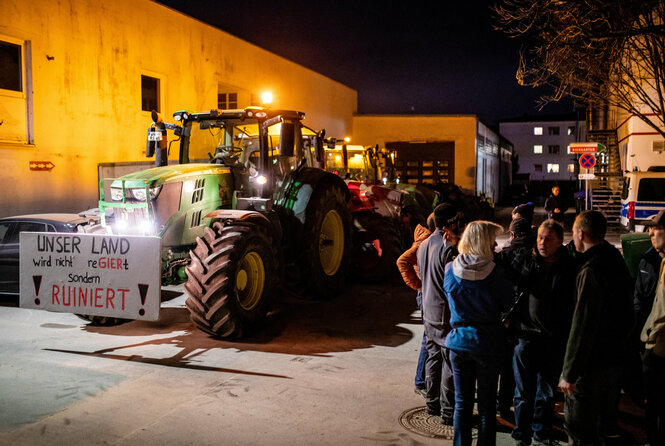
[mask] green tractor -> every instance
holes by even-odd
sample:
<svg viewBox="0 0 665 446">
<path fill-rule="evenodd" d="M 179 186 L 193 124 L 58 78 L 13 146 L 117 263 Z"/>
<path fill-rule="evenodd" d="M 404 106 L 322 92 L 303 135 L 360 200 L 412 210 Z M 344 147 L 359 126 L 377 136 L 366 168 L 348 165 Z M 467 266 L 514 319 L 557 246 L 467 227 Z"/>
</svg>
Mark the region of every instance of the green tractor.
<svg viewBox="0 0 665 446">
<path fill-rule="evenodd" d="M 304 297 L 328 298 L 340 292 L 349 270 L 351 235 L 351 219 L 347 204 L 350 194 L 342 179 L 319 168 L 323 163 L 323 137 L 302 125 L 304 114 L 300 112 L 251 107 L 240 110 L 212 110 L 204 113 L 176 112 L 173 117 L 177 124 L 167 123 L 154 111 L 145 155 L 156 155 L 156 167 L 117 178 L 101 180 L 99 208 L 103 226 L 109 234 L 156 235 L 162 239 L 162 284 L 187 280 L 185 288 L 189 296 L 186 303 L 191 319 L 201 329 L 217 337 L 242 337 L 260 328 L 270 307 L 272 295 L 280 285 Z M 179 143 L 179 164 L 167 166 L 168 147 L 175 142 Z M 208 155 L 208 163 L 190 163 L 190 154 L 194 157 Z M 167 130 L 172 130 L 176 138 L 167 144 Z"/>
</svg>

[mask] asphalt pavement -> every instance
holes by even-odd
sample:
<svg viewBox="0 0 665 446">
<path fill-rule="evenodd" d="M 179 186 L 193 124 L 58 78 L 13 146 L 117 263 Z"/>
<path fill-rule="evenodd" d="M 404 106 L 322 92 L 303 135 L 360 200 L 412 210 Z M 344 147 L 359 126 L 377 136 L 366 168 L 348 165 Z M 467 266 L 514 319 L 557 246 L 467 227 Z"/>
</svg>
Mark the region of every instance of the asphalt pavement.
<svg viewBox="0 0 665 446">
<path fill-rule="evenodd" d="M 443 429 L 436 418 L 423 414 L 424 400 L 413 392 L 413 379 L 423 331 L 413 292 L 398 279 L 374 284 L 349 283 L 343 295 L 328 301 L 303 301 L 280 293 L 264 330 L 252 337 L 237 341 L 214 339 L 197 330 L 189 321 L 182 286 L 163 288 L 163 303 L 159 322 L 135 321 L 112 327 L 92 327 L 74 315 L 17 308 L 16 298 L 0 298 L 0 444 L 5 445 L 337 445 L 449 445 L 452 429 Z M 499 419 L 498 445 L 511 445 L 509 420 Z M 498 210 L 497 217 L 507 227 L 505 210 Z"/>
</svg>

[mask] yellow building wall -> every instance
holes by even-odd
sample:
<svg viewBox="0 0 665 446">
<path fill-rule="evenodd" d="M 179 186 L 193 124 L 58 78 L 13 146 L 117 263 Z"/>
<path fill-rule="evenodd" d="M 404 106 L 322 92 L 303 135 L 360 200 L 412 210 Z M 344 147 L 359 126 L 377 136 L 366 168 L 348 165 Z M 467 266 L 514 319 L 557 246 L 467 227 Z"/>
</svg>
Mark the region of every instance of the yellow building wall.
<svg viewBox="0 0 665 446">
<path fill-rule="evenodd" d="M 2 0 L 3 13 L 0 17 L 0 40 L 26 42 L 32 56 L 26 60 L 32 79 L 34 145 L 27 141 L 7 142 L 13 129 L 8 124 L 5 138 L 0 124 L 0 180 L 0 216 L 36 212 L 76 212 L 97 206 L 97 163 L 145 160 L 145 137 L 151 120 L 149 112 L 141 112 L 141 74 L 158 77 L 161 83 L 161 112 L 170 123 L 173 111 L 184 109 L 202 111 L 217 107 L 218 84 L 236 87 L 243 107 L 242 99 L 269 89 L 274 95 L 273 108 L 297 109 L 308 114 L 304 124 L 316 129 L 326 128 L 328 135 L 349 134 L 357 106 L 357 93 L 350 88 L 215 28 L 148 0 L 115 0 L 111 2 L 95 2 L 83 0 L 35 1 Z M 0 120 L 12 121 L 16 100 L 0 93 Z M 50 171 L 30 171 L 29 161 L 50 161 L 56 166 Z M 174 143 L 169 159 L 178 160 L 177 147 Z"/>
<path fill-rule="evenodd" d="M 476 191 L 475 179 L 476 171 L 476 140 L 478 121 L 475 116 L 467 115 L 451 115 L 437 116 L 415 115 L 362 115 L 353 117 L 353 129 L 352 140 L 353 144 L 384 146 L 386 142 L 434 142 L 455 141 L 455 184 L 471 191 Z"/>
</svg>

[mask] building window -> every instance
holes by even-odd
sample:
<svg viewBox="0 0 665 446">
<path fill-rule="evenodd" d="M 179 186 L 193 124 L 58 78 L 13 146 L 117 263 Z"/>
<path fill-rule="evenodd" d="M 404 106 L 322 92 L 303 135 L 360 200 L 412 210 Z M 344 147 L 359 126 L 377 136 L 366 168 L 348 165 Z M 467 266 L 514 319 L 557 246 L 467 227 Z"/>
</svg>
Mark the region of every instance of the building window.
<svg viewBox="0 0 665 446">
<path fill-rule="evenodd" d="M 238 109 L 238 93 L 218 93 L 218 108 L 223 109 Z"/>
<path fill-rule="evenodd" d="M 543 170 L 543 165 L 541 164 L 535 164 L 534 167 L 535 172 L 542 172 Z"/>
<path fill-rule="evenodd" d="M 541 127 L 537 126 L 539 127 L 534 127 L 534 135 L 542 135 L 543 133 L 543 127 Z"/>
<path fill-rule="evenodd" d="M 560 146 L 558 145 L 549 145 L 548 148 L 548 153 L 551 154 L 558 154 L 560 150 Z"/>
<path fill-rule="evenodd" d="M 536 154 L 542 154 L 543 150 L 543 146 L 541 145 L 534 145 L 533 148 L 533 153 Z"/>
<path fill-rule="evenodd" d="M 567 130 L 567 134 L 570 135 L 574 135 L 576 134 L 576 130 L 575 126 L 569 126 Z"/>
<path fill-rule="evenodd" d="M 21 92 L 23 91 L 22 78 L 22 67 L 21 46 L 16 44 L 0 41 L 0 89 Z"/>
<path fill-rule="evenodd" d="M 151 76 L 141 75 L 142 110 L 143 111 L 150 111 L 154 110 L 158 112 L 160 111 L 160 79 Z"/>
<path fill-rule="evenodd" d="M 548 127 L 548 134 L 551 135 L 559 135 L 559 128 L 558 126 L 556 127 Z"/>
<path fill-rule="evenodd" d="M 34 133 L 32 103 L 31 42 L 9 37 L 0 36 L 0 110 L 2 114 L 0 118 L 0 141 L 7 142 L 34 144 Z"/>
<path fill-rule="evenodd" d="M 569 163 L 567 169 L 569 173 L 575 173 L 575 164 L 573 163 Z"/>
<path fill-rule="evenodd" d="M 547 166 L 547 173 L 559 173 L 559 164 L 555 163 L 548 163 Z"/>
</svg>

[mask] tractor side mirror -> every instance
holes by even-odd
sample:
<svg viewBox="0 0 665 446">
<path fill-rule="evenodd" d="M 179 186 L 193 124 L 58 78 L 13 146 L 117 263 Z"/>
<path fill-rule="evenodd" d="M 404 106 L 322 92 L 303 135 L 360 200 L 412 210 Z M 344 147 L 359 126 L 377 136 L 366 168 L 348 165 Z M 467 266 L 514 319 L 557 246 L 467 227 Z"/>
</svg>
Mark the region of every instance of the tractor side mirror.
<svg viewBox="0 0 665 446">
<path fill-rule="evenodd" d="M 323 135 L 318 135 L 314 137 L 314 146 L 315 158 L 320 167 L 323 167 L 323 163 L 325 159 L 324 139 Z"/>
<path fill-rule="evenodd" d="M 295 125 L 291 123 L 282 123 L 281 128 L 279 146 L 279 152 L 280 156 L 293 157 L 295 150 Z"/>
<path fill-rule="evenodd" d="M 146 157 L 150 158 L 150 157 L 154 156 L 157 144 L 157 135 L 161 136 L 161 132 L 157 132 L 155 124 L 154 123 L 150 125 L 148 130 L 146 146 Z"/>
</svg>

